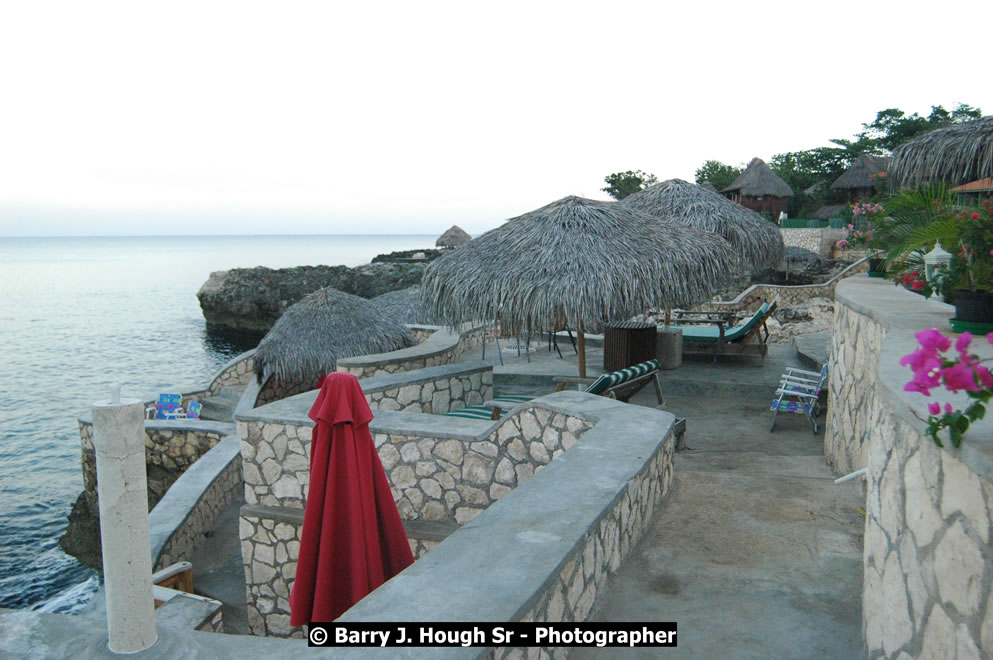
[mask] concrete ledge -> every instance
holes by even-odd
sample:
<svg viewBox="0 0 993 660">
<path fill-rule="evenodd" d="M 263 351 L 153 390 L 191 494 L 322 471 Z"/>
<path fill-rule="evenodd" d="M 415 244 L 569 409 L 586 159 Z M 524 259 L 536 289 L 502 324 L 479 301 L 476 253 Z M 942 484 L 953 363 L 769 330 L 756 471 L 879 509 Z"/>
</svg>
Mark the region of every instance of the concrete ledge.
<svg viewBox="0 0 993 660">
<path fill-rule="evenodd" d="M 899 364 L 900 358 L 914 351 L 918 346 L 914 333 L 924 329 L 937 328 L 947 335 L 952 332 L 948 322 L 954 315 L 954 306 L 929 300 L 896 286 L 888 281 L 860 276 L 840 283 L 836 291 L 836 301 L 877 322 L 885 329 L 885 336 L 880 353 L 876 390 L 895 415 L 923 434 L 926 426 L 912 411 L 927 417 L 927 403 L 932 399 L 918 394 L 904 391 L 903 386 L 913 377 L 910 369 Z M 945 449 L 985 479 L 993 481 L 993 414 L 975 423 L 963 437 L 962 444 L 958 450 L 946 442 Z M 943 389 L 931 392 L 940 403 L 950 402 L 955 408 L 964 409 L 972 401 L 963 393 L 954 395 Z M 971 351 L 983 359 L 993 358 L 993 347 L 980 336 L 970 346 Z"/>
</svg>

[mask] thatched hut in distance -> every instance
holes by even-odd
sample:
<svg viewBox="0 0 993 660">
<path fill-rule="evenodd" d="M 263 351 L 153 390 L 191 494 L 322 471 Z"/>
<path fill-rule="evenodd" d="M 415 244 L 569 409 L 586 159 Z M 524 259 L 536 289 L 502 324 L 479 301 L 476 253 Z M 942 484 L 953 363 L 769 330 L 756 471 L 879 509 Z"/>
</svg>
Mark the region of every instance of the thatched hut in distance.
<svg viewBox="0 0 993 660">
<path fill-rule="evenodd" d="M 863 154 L 856 159 L 853 163 L 831 186 L 832 190 L 837 191 L 845 195 L 847 202 L 854 203 L 870 197 L 875 194 L 876 190 L 875 186 L 879 175 L 885 176 L 890 160 L 886 157 Z"/>
<path fill-rule="evenodd" d="M 771 219 L 776 220 L 781 212 L 787 211 L 790 197 L 794 194 L 789 185 L 780 177 L 763 161 L 756 157 L 749 164 L 744 172 L 729 186 L 721 192 L 731 200 L 760 213 L 767 213 Z"/>
<path fill-rule="evenodd" d="M 702 188 L 710 192 L 717 193 L 719 194 L 719 192 L 712 182 L 706 180 L 699 183 L 698 185 Z"/>
<path fill-rule="evenodd" d="M 471 236 L 459 227 L 454 225 L 439 237 L 436 242 L 436 247 L 447 248 L 459 247 L 468 243 L 472 240 Z"/>
</svg>

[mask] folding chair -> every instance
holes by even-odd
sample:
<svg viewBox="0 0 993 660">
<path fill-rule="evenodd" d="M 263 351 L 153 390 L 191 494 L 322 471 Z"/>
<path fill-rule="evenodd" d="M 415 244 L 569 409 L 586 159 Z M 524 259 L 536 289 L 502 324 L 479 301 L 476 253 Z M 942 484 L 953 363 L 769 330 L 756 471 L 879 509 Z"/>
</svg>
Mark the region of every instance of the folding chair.
<svg viewBox="0 0 993 660">
<path fill-rule="evenodd" d="M 778 413 L 805 414 L 815 435 L 818 430 L 818 425 L 815 418 L 820 414 L 820 395 L 827 382 L 829 365 L 825 364 L 820 373 L 816 372 L 790 368 L 782 375 L 770 408 L 773 413 L 772 423 L 770 429 L 770 433 L 775 430 Z"/>
</svg>

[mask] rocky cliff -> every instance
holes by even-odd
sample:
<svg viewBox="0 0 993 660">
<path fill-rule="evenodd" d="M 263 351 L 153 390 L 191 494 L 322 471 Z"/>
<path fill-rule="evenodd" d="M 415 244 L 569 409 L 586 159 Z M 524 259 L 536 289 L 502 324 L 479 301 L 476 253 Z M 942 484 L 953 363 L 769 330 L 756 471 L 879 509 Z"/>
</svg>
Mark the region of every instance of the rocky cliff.
<svg viewBox="0 0 993 660">
<path fill-rule="evenodd" d="M 197 294 L 207 325 L 260 335 L 267 332 L 286 309 L 309 293 L 328 286 L 344 292 L 368 298 L 419 284 L 424 264 L 400 264 L 378 263 L 351 268 L 343 266 L 305 266 L 283 269 L 272 269 L 264 267 L 244 268 L 213 272 Z"/>
</svg>

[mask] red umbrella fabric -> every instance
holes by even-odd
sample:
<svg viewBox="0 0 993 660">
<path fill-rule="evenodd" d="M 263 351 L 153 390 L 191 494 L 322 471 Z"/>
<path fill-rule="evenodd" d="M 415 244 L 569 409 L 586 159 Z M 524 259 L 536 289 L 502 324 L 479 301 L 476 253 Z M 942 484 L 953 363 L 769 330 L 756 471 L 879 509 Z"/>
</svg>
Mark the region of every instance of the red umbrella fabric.
<svg viewBox="0 0 993 660">
<path fill-rule="evenodd" d="M 414 561 L 398 510 L 368 427 L 373 417 L 355 375 L 335 371 L 323 379 L 320 392 L 308 416 L 315 421 L 311 449 L 310 479 L 295 580 L 290 598 L 292 626 L 333 621 L 359 600 L 408 566 Z"/>
</svg>

